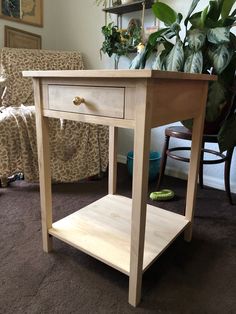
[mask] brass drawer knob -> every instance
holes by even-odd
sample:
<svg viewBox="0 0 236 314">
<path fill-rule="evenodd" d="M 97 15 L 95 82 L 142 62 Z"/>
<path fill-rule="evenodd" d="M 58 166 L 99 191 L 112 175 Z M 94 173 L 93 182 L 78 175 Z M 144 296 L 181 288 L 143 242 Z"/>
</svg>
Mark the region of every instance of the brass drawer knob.
<svg viewBox="0 0 236 314">
<path fill-rule="evenodd" d="M 85 99 L 77 96 L 73 99 L 73 104 L 77 106 L 78 106 L 83 103 L 85 103 Z"/>
</svg>

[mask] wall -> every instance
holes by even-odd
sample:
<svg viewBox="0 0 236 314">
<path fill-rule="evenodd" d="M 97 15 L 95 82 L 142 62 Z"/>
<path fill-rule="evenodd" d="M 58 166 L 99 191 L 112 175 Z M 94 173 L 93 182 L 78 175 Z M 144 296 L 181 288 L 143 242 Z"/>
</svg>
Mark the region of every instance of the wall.
<svg viewBox="0 0 236 314">
<path fill-rule="evenodd" d="M 101 28 L 104 24 L 104 14 L 101 7 L 98 7 L 94 4 L 95 0 L 44 0 L 44 28 L 34 27 L 18 23 L 11 23 L 4 20 L 0 20 L 0 47 L 3 47 L 3 26 L 7 25 L 42 35 L 43 44 L 43 48 L 65 50 L 80 50 L 83 54 L 84 62 L 87 69 L 113 68 L 113 60 L 104 56 L 100 59 L 99 49 L 103 40 L 101 32 Z M 222 189 L 224 188 L 223 173 L 223 164 L 216 166 L 205 166 L 204 173 L 205 184 Z M 133 143 L 133 131 L 122 129 L 119 133 L 119 145 L 118 149 L 119 155 L 119 159 L 125 161 L 125 157 L 128 151 L 132 149 Z M 177 162 L 169 159 L 167 169 L 167 173 L 179 177 L 186 178 L 188 168 L 188 164 Z M 151 148 L 155 150 L 161 151 L 164 139 L 164 127 L 152 130 L 151 144 Z M 188 8 L 182 0 L 168 0 L 164 1 L 169 4 L 174 5 L 177 11 L 187 12 Z M 145 26 L 153 25 L 154 19 L 151 10 L 147 10 L 145 16 Z M 232 191 L 236 192 L 236 169 L 232 166 L 231 181 Z M 127 68 L 130 61 L 126 58 L 121 58 L 119 68 Z M 124 27 L 129 22 L 131 15 L 124 15 L 123 22 Z M 131 17 L 141 18 L 141 12 L 135 12 Z M 203 6 L 209 1 L 204 0 Z M 231 164 L 235 164 L 235 157 Z M 182 141 L 181 145 L 187 144 Z M 174 145 L 174 140 L 171 145 Z"/>
</svg>

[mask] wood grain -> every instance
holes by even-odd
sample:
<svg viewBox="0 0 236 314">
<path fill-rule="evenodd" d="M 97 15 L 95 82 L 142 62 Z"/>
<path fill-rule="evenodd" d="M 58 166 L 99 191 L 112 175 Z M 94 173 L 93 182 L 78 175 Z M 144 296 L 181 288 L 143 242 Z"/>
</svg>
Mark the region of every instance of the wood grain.
<svg viewBox="0 0 236 314">
<path fill-rule="evenodd" d="M 34 91 L 35 104 L 36 116 L 36 133 L 37 139 L 38 159 L 39 169 L 40 189 L 41 211 L 42 232 L 43 242 L 43 250 L 46 252 L 50 252 L 52 249 L 52 237 L 50 237 L 48 233 L 48 229 L 52 227 L 52 204 L 51 181 L 50 154 L 49 141 L 48 118 L 42 116 L 42 101 L 41 94 L 40 83 L 39 79 L 33 79 Z"/>
<path fill-rule="evenodd" d="M 118 195 L 107 195 L 99 200 L 54 223 L 49 231 L 50 234 L 98 259 L 120 271 L 128 275 L 130 274 L 130 251 L 131 243 L 130 239 L 131 229 L 132 200 L 128 198 Z M 144 260 L 142 268 L 143 273 L 161 253 L 176 237 L 187 226 L 188 222 L 185 217 L 150 205 L 147 205 L 147 211 L 146 230 L 144 254 Z"/>
<path fill-rule="evenodd" d="M 144 248 L 146 212 L 147 204 L 148 181 L 149 161 L 150 141 L 152 106 L 153 102 L 149 100 L 151 96 L 148 86 L 148 82 L 142 82 L 137 86 L 134 100 L 135 104 L 135 120 L 136 122 L 134 132 L 134 155 L 133 178 L 133 184 L 132 197 L 133 201 L 132 206 L 132 216 L 131 239 L 130 275 L 129 288 L 129 303 L 135 307 L 140 301 L 141 297 L 142 275 Z"/>
<path fill-rule="evenodd" d="M 117 153 L 118 133 L 118 128 L 116 127 L 110 126 L 109 129 L 109 167 L 108 186 L 108 194 L 116 194 L 117 182 Z"/>
<path fill-rule="evenodd" d="M 208 81 L 213 80 L 217 80 L 217 77 L 213 75 L 203 74 L 196 74 L 180 72 L 173 72 L 163 71 L 144 69 L 142 70 L 63 70 L 57 71 L 59 70 L 49 71 L 23 71 L 23 76 L 34 77 L 58 77 L 56 78 L 65 77 L 69 78 L 71 77 L 76 78 L 74 77 L 89 78 L 87 77 L 96 78 L 96 77 L 103 78 L 155 78 L 170 79 L 193 80 L 204 80 Z"/>
<path fill-rule="evenodd" d="M 205 106 L 207 99 L 208 91 L 208 87 L 206 84 L 204 89 L 203 89 L 201 97 L 199 95 L 199 107 L 198 116 L 194 118 L 193 123 L 192 138 L 191 151 L 191 155 L 189 168 L 187 189 L 186 202 L 185 216 L 190 222 L 188 229 L 185 232 L 185 240 L 189 242 L 192 238 L 193 221 L 194 217 L 195 205 L 196 199 L 197 185 L 197 181 L 199 170 L 200 157 L 202 142 L 202 137 L 204 125 L 205 115 Z"/>
<path fill-rule="evenodd" d="M 99 116 L 105 116 L 117 118 L 124 118 L 124 88 L 105 87 L 87 86 L 76 86 L 48 85 L 49 109 L 54 110 L 60 111 L 73 112 L 83 114 L 87 114 Z M 78 96 L 84 99 L 84 102 L 77 106 L 73 103 L 73 99 Z"/>
</svg>

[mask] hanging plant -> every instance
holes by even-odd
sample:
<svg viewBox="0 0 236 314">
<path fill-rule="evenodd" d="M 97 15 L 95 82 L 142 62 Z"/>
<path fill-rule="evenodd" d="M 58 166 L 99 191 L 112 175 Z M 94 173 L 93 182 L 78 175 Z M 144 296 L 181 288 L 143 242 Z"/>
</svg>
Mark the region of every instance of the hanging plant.
<svg viewBox="0 0 236 314">
<path fill-rule="evenodd" d="M 104 36 L 104 40 L 101 47 L 100 52 L 107 54 L 110 58 L 114 54 L 116 59 L 118 59 L 122 56 L 126 56 L 130 53 L 134 51 L 140 42 L 141 38 L 141 27 L 136 23 L 131 24 L 127 29 L 120 29 L 112 22 L 102 27 L 102 33 Z"/>
</svg>

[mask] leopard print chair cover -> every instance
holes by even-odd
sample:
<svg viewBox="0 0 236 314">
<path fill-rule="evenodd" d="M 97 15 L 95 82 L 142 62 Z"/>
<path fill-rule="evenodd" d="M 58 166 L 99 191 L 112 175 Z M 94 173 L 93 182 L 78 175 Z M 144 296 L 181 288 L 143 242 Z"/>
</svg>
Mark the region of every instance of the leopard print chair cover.
<svg viewBox="0 0 236 314">
<path fill-rule="evenodd" d="M 33 182 L 38 181 L 38 167 L 36 137 L 35 110 L 33 103 L 33 90 L 31 78 L 23 78 L 21 72 L 24 70 L 50 70 L 83 69 L 83 64 L 80 52 L 71 52 L 27 49 L 2 48 L 0 52 L 0 80 L 1 88 L 6 87 L 0 110 L 0 180 L 6 180 L 6 178 L 18 172 L 23 172 L 26 180 Z M 53 182 L 74 182 L 87 177 L 95 175 L 106 170 L 108 162 L 108 128 L 103 126 L 58 119 L 49 119 L 51 156 L 51 162 L 52 178 Z"/>
</svg>

